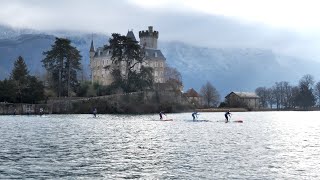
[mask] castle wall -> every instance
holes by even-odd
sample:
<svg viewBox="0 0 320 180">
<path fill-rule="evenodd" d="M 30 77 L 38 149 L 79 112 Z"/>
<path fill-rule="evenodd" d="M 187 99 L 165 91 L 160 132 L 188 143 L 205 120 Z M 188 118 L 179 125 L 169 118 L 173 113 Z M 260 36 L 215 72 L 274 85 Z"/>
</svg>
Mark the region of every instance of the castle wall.
<svg viewBox="0 0 320 180">
<path fill-rule="evenodd" d="M 153 37 L 143 37 L 141 38 L 140 39 L 140 45 L 143 47 L 151 48 L 153 49 L 157 49 L 157 39 Z"/>
<path fill-rule="evenodd" d="M 92 78 L 92 82 L 97 82 L 102 85 L 108 85 L 112 83 L 112 78 L 110 74 L 110 70 L 108 70 L 104 67 L 109 66 L 113 65 L 109 56 L 100 56 L 92 58 L 91 62 L 90 62 L 92 74 L 91 73 Z"/>
<path fill-rule="evenodd" d="M 152 67 L 154 71 L 154 81 L 157 83 L 165 83 L 164 76 L 164 68 L 165 58 L 159 49 L 157 51 L 157 46 L 158 32 L 153 30 L 151 25 L 148 30 L 139 32 L 140 41 L 140 45 L 145 44 L 146 51 L 151 52 L 146 56 L 145 61 L 142 65 L 148 67 Z M 91 77 L 92 83 L 97 82 L 102 85 L 110 85 L 113 81 L 112 77 L 109 70 L 104 67 L 108 66 L 112 66 L 111 56 L 110 51 L 105 50 L 104 52 L 102 48 L 98 48 L 94 51 L 93 42 L 90 49 L 90 61 Z M 141 65 L 135 66 L 135 71 L 140 71 Z M 123 73 L 124 74 L 125 69 L 124 65 L 120 65 Z M 132 33 L 133 37 L 135 35 Z"/>
</svg>

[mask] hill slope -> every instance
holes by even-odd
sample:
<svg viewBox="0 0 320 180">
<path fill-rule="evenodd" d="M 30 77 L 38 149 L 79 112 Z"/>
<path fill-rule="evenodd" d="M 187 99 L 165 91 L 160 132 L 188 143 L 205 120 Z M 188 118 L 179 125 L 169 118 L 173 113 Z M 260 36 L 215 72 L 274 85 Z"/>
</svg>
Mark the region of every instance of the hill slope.
<svg viewBox="0 0 320 180">
<path fill-rule="evenodd" d="M 192 87 L 199 88 L 208 81 L 212 83 L 223 95 L 231 91 L 253 91 L 260 86 L 266 86 L 271 87 L 276 81 L 288 81 L 294 84 L 305 74 L 310 74 L 314 76 L 320 76 L 319 72 L 317 68 L 320 64 L 316 62 L 306 61 L 300 59 L 278 55 L 269 50 L 257 49 L 207 48 L 196 47 L 182 43 L 172 42 L 170 43 L 161 43 L 160 46 L 170 65 L 177 68 L 182 74 L 185 87 L 187 89 Z"/>
<path fill-rule="evenodd" d="M 294 84 L 305 74 L 310 74 L 316 77 L 320 75 L 316 68 L 320 65 L 318 62 L 306 61 L 300 59 L 278 55 L 269 50 L 260 49 L 216 48 L 206 48 L 194 46 L 178 42 L 160 42 L 159 47 L 167 59 L 168 64 L 178 69 L 182 74 L 185 90 L 192 87 L 197 90 L 208 81 L 216 87 L 223 98 L 229 91 L 253 91 L 260 86 L 265 86 L 269 87 L 278 81 L 288 81 Z M 50 49 L 56 36 L 69 38 L 78 49 L 83 57 L 82 62 L 84 71 L 84 75 L 88 78 L 90 73 L 89 66 L 89 49 L 92 38 L 91 34 L 67 32 L 51 33 L 47 35 L 29 31 L 32 34 L 22 34 L 11 29 L 10 32 L 0 32 L 0 79 L 6 78 L 10 73 L 14 62 L 19 55 L 23 56 L 32 74 L 44 74 L 44 70 L 41 62 L 43 58 L 42 52 Z M 108 38 L 106 35 L 96 34 L 93 36 L 95 48 L 100 47 L 107 42 Z"/>
</svg>

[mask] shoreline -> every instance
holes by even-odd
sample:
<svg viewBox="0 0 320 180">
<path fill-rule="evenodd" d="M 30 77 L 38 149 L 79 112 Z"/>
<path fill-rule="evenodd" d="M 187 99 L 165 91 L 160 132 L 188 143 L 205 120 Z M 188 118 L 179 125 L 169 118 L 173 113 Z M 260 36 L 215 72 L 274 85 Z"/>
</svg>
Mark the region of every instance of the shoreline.
<svg viewBox="0 0 320 180">
<path fill-rule="evenodd" d="M 213 112 L 211 113 L 218 112 L 225 112 L 229 110 L 232 112 L 277 112 L 284 111 L 282 112 L 289 111 L 306 111 L 304 112 L 311 111 L 320 111 L 320 109 L 319 108 L 315 108 L 307 110 L 295 109 L 284 109 L 280 110 L 274 109 L 261 109 L 249 110 L 245 108 L 206 108 L 204 109 L 195 109 L 195 111 L 185 110 L 187 111 L 171 112 L 167 112 L 170 113 L 174 114 L 177 113 L 183 113 L 200 112 Z M 70 115 L 83 114 L 92 115 L 92 113 L 91 112 L 77 113 L 79 112 L 69 113 L 50 113 L 46 112 L 42 114 L 38 113 L 39 112 L 21 113 L 15 113 L 17 114 L 9 113 L 2 113 L 4 112 L 0 113 L 0 116 L 37 116 L 56 115 Z M 140 112 L 134 113 L 130 112 L 126 113 L 119 113 L 116 112 L 112 113 L 97 113 L 100 115 L 132 115 L 151 114 L 158 114 L 158 112 L 157 112 L 149 113 L 151 112 L 141 113 Z"/>
</svg>

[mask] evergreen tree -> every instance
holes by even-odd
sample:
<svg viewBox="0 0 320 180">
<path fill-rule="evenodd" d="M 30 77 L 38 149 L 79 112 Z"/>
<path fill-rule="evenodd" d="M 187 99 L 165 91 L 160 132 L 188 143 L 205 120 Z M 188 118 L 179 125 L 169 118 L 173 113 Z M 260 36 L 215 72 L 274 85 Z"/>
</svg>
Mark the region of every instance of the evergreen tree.
<svg viewBox="0 0 320 180">
<path fill-rule="evenodd" d="M 306 109 L 315 105 L 315 98 L 312 92 L 312 89 L 311 89 L 304 85 L 301 85 L 299 91 L 299 92 L 295 98 L 295 104 L 302 108 Z"/>
<path fill-rule="evenodd" d="M 114 33 L 109 41 L 109 46 L 105 46 L 105 48 L 111 51 L 112 55 L 111 59 L 113 65 L 105 67 L 105 68 L 110 70 L 113 78 L 113 82 L 111 85 L 113 89 L 121 89 L 125 92 L 132 92 L 142 90 L 146 88 L 151 88 L 153 84 L 152 68 L 147 68 L 142 66 L 144 59 L 144 50 L 140 46 L 137 41 L 125 36 L 118 34 Z M 136 68 L 137 66 L 142 68 Z"/>
<path fill-rule="evenodd" d="M 51 83 L 52 81 L 51 87 L 58 93 L 58 97 L 63 96 L 70 96 L 72 91 L 75 91 L 78 85 L 77 74 L 78 71 L 81 70 L 81 64 L 80 62 L 82 57 L 79 52 L 75 47 L 71 45 L 71 41 L 67 39 L 61 38 L 56 38 L 56 42 L 52 45 L 51 50 L 42 53 L 46 56 L 42 61 L 44 66 L 51 75 Z"/>
<path fill-rule="evenodd" d="M 33 104 L 39 101 L 44 99 L 44 87 L 43 82 L 38 80 L 35 76 L 29 76 L 28 79 L 28 89 L 26 89 L 25 101 Z"/>
<path fill-rule="evenodd" d="M 28 71 L 27 66 L 21 56 L 19 56 L 17 60 L 14 63 L 14 67 L 11 73 L 10 78 L 9 80 L 5 80 L 0 83 L 0 90 L 1 94 L 0 101 L 14 102 L 23 103 L 36 103 L 36 102 L 44 99 L 44 87 L 42 82 L 38 80 L 35 76 L 30 76 Z"/>
<path fill-rule="evenodd" d="M 16 92 L 16 98 L 17 98 L 16 102 L 20 102 L 20 103 L 24 102 L 23 97 L 28 93 L 27 88 L 28 90 L 28 80 L 29 72 L 23 58 L 20 55 L 17 60 L 14 63 L 14 67 L 11 73 L 10 78 L 13 82 L 15 86 Z"/>
<path fill-rule="evenodd" d="M 14 82 L 11 80 L 10 80 L 4 79 L 6 80 L 0 81 L 0 102 L 15 102 L 16 98 L 16 90 Z"/>
<path fill-rule="evenodd" d="M 305 109 L 309 108 L 315 105 L 315 101 L 316 101 L 314 94 L 313 96 L 313 91 L 312 86 L 314 82 L 313 77 L 310 75 L 306 75 L 300 80 L 299 85 L 299 91 L 298 93 L 295 97 L 295 103 L 296 105 Z"/>
<path fill-rule="evenodd" d="M 148 87 L 152 87 L 153 83 L 154 85 L 153 74 L 152 76 L 153 71 L 151 67 L 147 67 L 141 66 L 140 72 L 138 72 L 134 71 L 129 73 L 129 80 L 130 82 L 128 87 L 128 91 L 131 92 L 141 90 L 143 90 Z"/>
</svg>

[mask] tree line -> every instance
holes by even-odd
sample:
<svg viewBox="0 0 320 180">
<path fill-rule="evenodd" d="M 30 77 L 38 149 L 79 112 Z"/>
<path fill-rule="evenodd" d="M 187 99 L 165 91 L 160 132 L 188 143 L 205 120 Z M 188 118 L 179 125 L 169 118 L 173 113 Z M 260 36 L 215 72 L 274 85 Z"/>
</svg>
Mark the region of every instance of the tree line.
<svg viewBox="0 0 320 180">
<path fill-rule="evenodd" d="M 298 108 L 306 110 L 316 105 L 320 106 L 320 82 L 315 83 L 313 76 L 309 75 L 304 75 L 299 81 L 298 85 L 290 85 L 290 83 L 286 81 L 276 82 L 273 86 L 268 88 L 266 87 L 260 87 L 256 88 L 255 92 L 260 98 L 260 106 L 263 108 L 276 108 L 277 110 L 284 109 L 294 109 Z"/>
<path fill-rule="evenodd" d="M 44 99 L 44 87 L 43 82 L 38 79 L 37 77 L 30 75 L 26 64 L 23 58 L 24 57 L 19 56 L 17 60 L 14 62 L 14 66 L 12 71 L 7 79 L 2 80 L 4 81 L 0 81 L 0 102 L 21 103 L 35 103 L 39 101 Z"/>
<path fill-rule="evenodd" d="M 41 81 L 40 79 L 30 75 L 26 64 L 21 56 L 16 61 L 10 77 L 0 82 L 0 102 L 25 103 L 36 103 L 45 100 L 49 97 L 67 97 L 74 96 L 87 97 L 142 91 L 146 89 L 152 89 L 154 85 L 153 69 L 142 65 L 145 60 L 145 56 L 144 49 L 138 43 L 138 42 L 120 34 L 114 33 L 109 40 L 109 44 L 103 48 L 110 50 L 112 54 L 112 65 L 103 68 L 110 70 L 114 81 L 108 86 L 104 86 L 96 82 L 86 81 L 79 81 L 78 78 L 81 71 L 81 56 L 76 47 L 72 46 L 71 41 L 65 38 L 56 38 L 50 50 L 43 52 L 44 57 L 41 62 L 46 70 L 45 78 Z M 181 74 L 174 68 L 172 68 L 166 64 L 165 67 L 165 76 L 166 82 L 176 89 L 182 85 L 182 81 Z M 137 72 L 136 66 L 141 67 Z"/>
<path fill-rule="evenodd" d="M 0 82 L 0 102 L 21 103 L 38 103 L 41 101 L 45 100 L 50 96 L 57 96 L 57 97 L 74 95 L 79 89 L 78 73 L 81 69 L 81 56 L 79 51 L 72 45 L 70 40 L 63 38 L 57 38 L 49 51 L 43 52 L 44 58 L 41 62 L 47 71 L 47 77 L 41 81 L 39 77 L 30 75 L 28 68 L 24 60 L 20 55 L 14 63 L 13 70 L 8 78 Z"/>
</svg>

